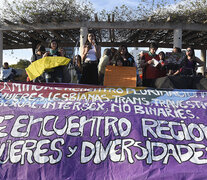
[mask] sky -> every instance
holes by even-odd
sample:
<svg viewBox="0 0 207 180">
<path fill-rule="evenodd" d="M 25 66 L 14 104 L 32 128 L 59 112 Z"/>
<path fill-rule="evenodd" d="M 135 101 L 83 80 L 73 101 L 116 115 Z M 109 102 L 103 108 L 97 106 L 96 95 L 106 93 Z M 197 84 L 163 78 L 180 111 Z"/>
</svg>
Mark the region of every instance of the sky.
<svg viewBox="0 0 207 180">
<path fill-rule="evenodd" d="M 98 12 L 104 9 L 107 10 L 112 10 L 115 6 L 119 6 L 124 4 L 128 6 L 129 7 L 136 8 L 138 5 L 140 1 L 141 0 L 89 0 L 93 5 L 95 9 L 96 12 Z M 18 50 L 4 50 L 3 53 L 3 62 L 9 62 L 9 64 L 15 64 L 21 59 L 25 59 L 30 60 L 32 55 L 32 49 L 22 49 Z M 3 0 L 0 0 L 0 8 L 3 4 Z M 168 3 L 174 3 L 174 0 L 169 0 Z M 152 0 L 146 0 L 144 1 L 151 2 L 152 2 Z M 157 1 L 159 0 L 154 0 Z M 11 0 L 7 0 L 9 1 Z M 176 0 L 178 1 L 180 0 Z"/>
</svg>

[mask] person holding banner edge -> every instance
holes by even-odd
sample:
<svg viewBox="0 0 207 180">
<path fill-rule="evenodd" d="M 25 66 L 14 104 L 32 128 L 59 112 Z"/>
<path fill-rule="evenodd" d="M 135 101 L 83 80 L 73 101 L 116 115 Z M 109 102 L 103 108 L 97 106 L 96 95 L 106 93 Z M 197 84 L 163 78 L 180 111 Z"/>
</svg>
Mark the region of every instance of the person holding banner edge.
<svg viewBox="0 0 207 180">
<path fill-rule="evenodd" d="M 31 60 L 32 63 L 36 61 L 37 60 L 42 58 L 46 51 L 45 47 L 43 45 L 39 44 L 38 44 L 36 48 L 36 50 L 35 54 L 32 55 Z M 37 82 L 42 83 L 40 82 L 44 82 L 45 78 L 44 80 L 44 74 L 32 80 L 32 82 L 36 83 Z M 28 79 L 29 81 L 29 78 Z"/>
<path fill-rule="evenodd" d="M 61 83 L 63 79 L 63 66 L 60 66 L 56 67 L 52 69 L 46 70 L 44 74 L 45 74 L 45 77 L 46 83 L 52 82 Z M 51 56 L 55 57 L 53 56 L 62 56 L 64 57 L 65 55 L 64 50 L 62 48 L 58 48 L 58 44 L 57 41 L 53 39 L 53 40 L 50 41 L 49 46 L 49 52 L 47 52 L 42 56 L 44 57 Z"/>
</svg>

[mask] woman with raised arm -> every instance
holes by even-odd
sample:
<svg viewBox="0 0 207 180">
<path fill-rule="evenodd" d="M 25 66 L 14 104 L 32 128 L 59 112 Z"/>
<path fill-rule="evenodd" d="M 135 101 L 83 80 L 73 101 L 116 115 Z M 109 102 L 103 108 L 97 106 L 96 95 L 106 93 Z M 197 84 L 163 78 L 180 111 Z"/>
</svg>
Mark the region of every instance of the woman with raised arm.
<svg viewBox="0 0 207 180">
<path fill-rule="evenodd" d="M 97 66 L 99 61 L 99 59 L 101 56 L 101 48 L 97 43 L 95 36 L 93 33 L 89 33 L 87 36 L 87 40 L 84 47 L 83 51 L 81 55 L 84 64 L 83 65 L 83 72 L 80 83 L 83 84 L 92 84 L 97 85 L 98 83 L 98 70 Z"/>
<path fill-rule="evenodd" d="M 186 50 L 186 55 L 183 59 L 181 63 L 180 68 L 174 75 L 180 74 L 181 75 L 195 76 L 196 74 L 197 68 L 200 67 L 201 67 L 205 65 L 203 61 L 202 61 L 197 57 L 195 55 L 194 49 L 192 47 L 188 47 Z"/>
</svg>

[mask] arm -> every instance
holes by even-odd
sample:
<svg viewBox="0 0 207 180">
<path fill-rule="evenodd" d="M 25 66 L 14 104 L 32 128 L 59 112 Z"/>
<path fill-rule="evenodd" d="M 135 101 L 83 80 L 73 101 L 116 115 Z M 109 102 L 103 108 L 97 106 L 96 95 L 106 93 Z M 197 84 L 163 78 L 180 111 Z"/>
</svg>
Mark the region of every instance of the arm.
<svg viewBox="0 0 207 180">
<path fill-rule="evenodd" d="M 87 54 L 89 50 L 89 46 L 87 45 L 85 45 L 83 49 L 83 51 L 81 55 L 81 57 L 83 61 L 84 62 Z"/>
<path fill-rule="evenodd" d="M 101 57 L 101 47 L 98 45 L 97 45 L 95 40 L 92 40 L 92 44 L 95 48 L 95 52 L 97 59 L 100 59 Z"/>
<path fill-rule="evenodd" d="M 204 61 L 200 60 L 197 56 L 196 58 L 196 62 L 199 63 L 195 66 L 197 67 L 201 67 L 205 65 Z"/>
<path fill-rule="evenodd" d="M 140 67 L 143 68 L 147 65 L 145 61 L 146 60 L 141 60 Z"/>
<path fill-rule="evenodd" d="M 100 46 L 94 45 L 95 47 L 95 51 L 97 59 L 100 59 L 101 55 L 101 47 Z"/>
<path fill-rule="evenodd" d="M 180 73 L 180 70 L 178 70 L 172 75 L 174 76 Z"/>
<path fill-rule="evenodd" d="M 136 67 L 135 61 L 133 56 L 130 54 L 130 57 L 128 59 L 130 63 L 131 68 L 132 67 Z"/>
<path fill-rule="evenodd" d="M 107 56 L 105 57 L 104 58 L 104 59 L 100 65 L 104 67 L 106 67 L 109 63 L 109 57 Z"/>
<path fill-rule="evenodd" d="M 167 74 L 168 75 L 172 75 L 173 71 L 170 69 Z"/>
<path fill-rule="evenodd" d="M 140 68 L 143 68 L 148 65 L 151 64 L 152 64 L 152 60 L 150 60 L 146 62 L 144 61 L 146 60 L 141 60 L 140 66 L 142 67 Z"/>
<path fill-rule="evenodd" d="M 59 52 L 62 57 L 65 57 L 65 52 L 63 48 L 60 48 Z"/>
<path fill-rule="evenodd" d="M 47 57 L 49 54 L 49 52 L 46 52 L 43 56 L 43 57 Z"/>
</svg>

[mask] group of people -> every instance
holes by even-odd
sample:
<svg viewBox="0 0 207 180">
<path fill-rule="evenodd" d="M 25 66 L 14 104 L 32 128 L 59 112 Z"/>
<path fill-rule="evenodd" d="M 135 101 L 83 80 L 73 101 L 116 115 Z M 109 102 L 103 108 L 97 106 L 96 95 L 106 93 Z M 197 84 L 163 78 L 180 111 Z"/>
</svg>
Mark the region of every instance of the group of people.
<svg viewBox="0 0 207 180">
<path fill-rule="evenodd" d="M 39 44 L 37 46 L 35 54 L 31 57 L 31 61 L 32 63 L 39 59 L 49 56 L 65 56 L 65 52 L 64 52 L 63 48 L 59 48 L 56 40 L 51 40 L 49 44 L 49 51 L 46 51 L 45 47 L 43 45 Z M 54 68 L 46 70 L 45 71 L 42 75 L 37 78 L 32 81 L 34 82 L 44 82 L 48 83 L 52 82 L 61 83 L 63 82 L 63 67 L 61 66 L 59 66 Z"/>
<path fill-rule="evenodd" d="M 142 83 L 136 83 L 146 87 L 156 87 L 155 85 L 156 79 L 167 76 L 196 76 L 197 68 L 206 65 L 199 58 L 195 56 L 195 52 L 192 47 L 188 47 L 185 53 L 182 52 L 180 48 L 177 47 L 173 48 L 172 53 L 167 56 L 163 51 L 162 51 L 157 54 L 158 46 L 156 43 L 152 43 L 149 48 L 149 51 L 145 52 L 141 52 L 139 58 L 140 62 L 140 66 L 142 70 Z M 102 56 L 101 56 L 100 52 L 100 48 L 97 44 L 94 34 L 90 33 L 88 35 L 88 39 L 85 45 L 84 50 L 81 57 L 82 57 L 83 66 L 82 67 L 82 80 L 79 82 L 82 84 L 98 84 L 103 85 L 105 69 L 107 65 L 122 66 L 136 67 L 137 71 L 137 81 L 140 81 L 139 66 L 132 55 L 128 51 L 127 46 L 121 45 L 118 49 L 112 48 L 106 48 Z"/>
<path fill-rule="evenodd" d="M 127 46 L 121 45 L 118 49 L 112 48 L 106 48 L 101 57 L 101 48 L 96 39 L 95 35 L 92 33 L 88 33 L 86 42 L 83 49 L 81 55 L 76 55 L 70 63 L 67 69 L 68 73 L 70 71 L 72 83 L 88 84 L 99 85 L 103 85 L 104 79 L 105 69 L 107 65 L 121 66 L 136 67 L 137 71 L 137 81 L 141 81 L 140 78 L 141 73 L 137 70 L 140 68 L 142 69 L 142 81 L 141 85 L 147 87 L 155 87 L 155 83 L 156 79 L 166 76 L 171 76 L 182 75 L 191 76 L 196 75 L 196 71 L 198 67 L 204 66 L 204 62 L 197 57 L 196 58 L 194 50 L 192 47 L 188 47 L 185 54 L 177 47 L 173 48 L 172 52 L 167 58 L 165 53 L 162 51 L 157 54 L 156 53 L 158 46 L 156 43 L 152 43 L 149 48 L 149 51 L 139 53 L 139 57 L 140 65 L 135 61 L 133 56 L 128 52 Z M 39 59 L 49 56 L 65 56 L 64 48 L 59 48 L 56 40 L 52 40 L 49 44 L 49 51 L 46 51 L 44 46 L 40 44 L 37 46 L 35 54 L 32 56 L 31 61 L 32 63 Z M 44 73 L 37 78 L 33 80 L 33 82 L 60 83 L 64 82 L 64 66 L 59 66 L 51 69 L 46 69 Z M 8 81 L 14 75 L 14 71 L 11 71 L 8 66 L 8 63 L 5 63 L 3 69 L 5 73 L 1 73 L 4 77 L 9 74 L 5 72 L 11 72 L 11 76 L 7 76 Z"/>
<path fill-rule="evenodd" d="M 127 48 L 125 45 L 121 45 L 118 49 L 118 50 L 114 48 L 106 48 L 104 51 L 102 57 L 101 54 L 101 48 L 97 43 L 95 36 L 93 33 L 89 33 L 81 56 L 83 64 L 82 68 L 82 74 L 80 79 L 80 83 L 82 84 L 86 84 L 103 85 L 105 70 L 105 69 L 107 65 L 126 66 L 131 66 L 129 67 L 135 66 L 135 61 L 133 56 L 129 53 Z"/>
<path fill-rule="evenodd" d="M 87 40 L 85 44 L 81 55 L 77 55 L 73 57 L 73 59 L 69 65 L 67 69 L 70 75 L 71 81 L 69 81 L 73 83 L 88 84 L 99 85 L 103 85 L 105 69 L 106 65 L 129 66 L 135 66 L 135 62 L 133 57 L 128 51 L 125 45 L 120 46 L 118 50 L 114 48 L 109 48 L 105 49 L 103 54 L 101 57 L 101 47 L 99 46 L 93 33 L 89 33 L 87 36 Z M 32 81 L 35 82 L 44 82 L 48 83 L 53 82 L 58 83 L 63 82 L 64 71 L 62 66 L 58 66 L 58 67 L 46 70 L 42 75 Z M 52 40 L 49 45 L 49 52 L 46 52 L 44 45 L 38 45 L 36 49 L 36 53 L 32 56 L 31 61 L 33 62 L 41 58 L 48 56 L 63 56 L 65 55 L 63 50 L 58 49 L 57 41 Z"/>
<path fill-rule="evenodd" d="M 182 53 L 180 48 L 176 47 L 174 48 L 171 54 L 167 59 L 165 53 L 161 51 L 157 56 L 156 52 L 158 48 L 158 46 L 154 43 L 152 43 L 149 48 L 149 52 L 140 54 L 142 73 L 143 71 L 142 81 L 142 85 L 148 87 L 156 87 L 155 83 L 157 79 L 166 76 L 174 76 L 178 75 L 183 76 L 196 76 L 196 72 L 198 67 L 201 67 L 205 65 L 203 61 L 202 61 L 197 57 L 195 56 L 195 52 L 193 48 L 192 47 L 188 47 L 185 54 Z"/>
</svg>

